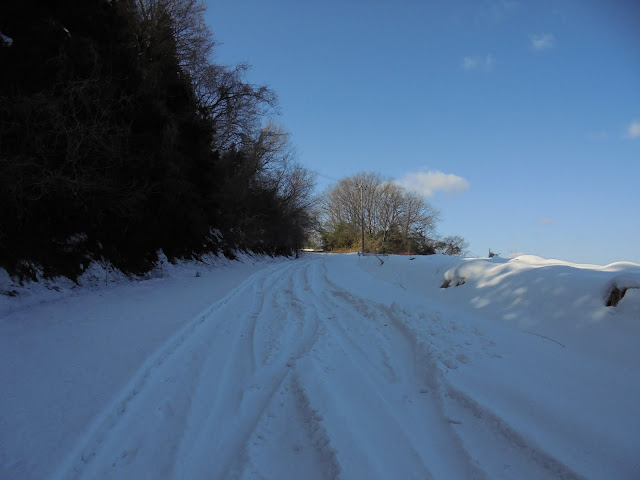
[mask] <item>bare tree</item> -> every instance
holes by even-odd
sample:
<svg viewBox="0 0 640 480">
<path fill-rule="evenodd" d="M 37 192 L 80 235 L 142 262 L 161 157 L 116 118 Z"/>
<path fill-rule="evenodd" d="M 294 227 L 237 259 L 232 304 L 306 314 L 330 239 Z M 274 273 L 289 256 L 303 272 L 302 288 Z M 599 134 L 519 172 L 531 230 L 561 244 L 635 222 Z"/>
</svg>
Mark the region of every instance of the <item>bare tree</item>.
<svg viewBox="0 0 640 480">
<path fill-rule="evenodd" d="M 265 114 L 275 111 L 277 106 L 277 97 L 273 91 L 266 86 L 250 84 L 243 78 L 250 66 L 245 63 L 241 63 L 234 67 L 214 64 L 211 58 L 216 42 L 204 19 L 206 4 L 199 0 L 137 0 L 139 12 L 146 28 L 139 32 L 138 44 L 150 47 L 164 40 L 156 34 L 167 17 L 171 20 L 171 40 L 175 42 L 175 48 L 178 61 L 184 72 L 188 74 L 204 114 L 211 118 L 214 135 L 212 140 L 214 148 L 224 150 L 242 144 L 248 139 L 252 139 L 260 134 L 261 119 Z"/>
<path fill-rule="evenodd" d="M 469 243 L 462 237 L 458 235 L 450 235 L 436 242 L 435 243 L 435 249 L 437 253 L 454 256 L 464 256 L 468 254 Z M 490 252 L 490 255 L 494 252 Z"/>
<path fill-rule="evenodd" d="M 144 23 L 152 30 L 161 21 L 163 15 L 167 14 L 171 19 L 172 27 L 172 36 L 175 40 L 178 59 L 181 67 L 193 77 L 197 77 L 197 72 L 205 65 L 210 64 L 210 59 L 215 43 L 213 36 L 204 19 L 204 13 L 206 9 L 206 3 L 200 0 L 137 0 L 138 10 Z M 149 41 L 148 37 L 139 40 L 145 42 Z"/>
<path fill-rule="evenodd" d="M 260 119 L 271 111 L 275 111 L 277 104 L 277 97 L 268 87 L 253 85 L 245 82 L 243 77 L 249 66 L 245 64 L 241 64 L 233 68 L 211 64 L 201 69 L 194 81 L 196 92 L 205 114 L 211 118 L 214 134 L 214 144 L 216 148 L 225 149 L 241 144 L 261 133 Z"/>
<path fill-rule="evenodd" d="M 415 192 L 405 190 L 403 196 L 403 212 L 400 218 L 400 224 L 402 225 L 404 242 L 407 248 L 409 236 L 411 230 L 419 230 L 425 235 L 432 234 L 440 213 L 436 210 L 418 194 Z"/>
<path fill-rule="evenodd" d="M 409 250 L 411 239 L 415 237 L 414 233 L 418 232 L 423 238 L 434 231 L 439 213 L 419 195 L 404 188 L 390 179 L 384 179 L 380 174 L 363 172 L 341 180 L 338 184 L 323 194 L 320 200 L 323 227 L 326 232 L 344 231 L 344 226 L 349 225 L 351 232 L 358 232 L 363 217 L 366 234 L 384 248 L 392 248 L 387 245 L 392 235 L 401 236 L 405 251 Z M 352 243 L 356 243 L 355 237 Z"/>
<path fill-rule="evenodd" d="M 402 187 L 392 182 L 386 182 L 377 189 L 377 199 L 378 209 L 377 207 L 378 226 L 383 235 L 382 240 L 384 244 L 386 237 L 392 226 L 396 224 L 402 215 L 405 208 L 406 198 L 406 193 Z"/>
</svg>

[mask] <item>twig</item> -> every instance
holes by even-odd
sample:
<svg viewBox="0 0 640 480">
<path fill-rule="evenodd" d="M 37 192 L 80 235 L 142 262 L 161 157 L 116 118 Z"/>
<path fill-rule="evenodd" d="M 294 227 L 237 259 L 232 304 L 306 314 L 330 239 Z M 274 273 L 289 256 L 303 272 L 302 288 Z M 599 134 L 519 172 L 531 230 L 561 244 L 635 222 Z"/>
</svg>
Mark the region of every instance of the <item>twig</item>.
<svg viewBox="0 0 640 480">
<path fill-rule="evenodd" d="M 549 337 L 539 334 L 530 331 L 522 330 L 521 331 L 549 340 L 552 341 L 565 348 L 567 347 L 563 344 Z"/>
</svg>

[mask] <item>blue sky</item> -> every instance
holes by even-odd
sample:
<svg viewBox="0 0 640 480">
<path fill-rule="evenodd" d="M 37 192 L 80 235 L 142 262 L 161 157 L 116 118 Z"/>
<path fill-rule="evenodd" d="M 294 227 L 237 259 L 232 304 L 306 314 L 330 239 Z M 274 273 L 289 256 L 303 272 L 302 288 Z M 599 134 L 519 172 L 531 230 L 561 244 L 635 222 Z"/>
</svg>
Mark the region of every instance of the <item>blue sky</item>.
<svg viewBox="0 0 640 480">
<path fill-rule="evenodd" d="M 473 255 L 487 255 L 489 248 L 506 257 L 514 248 L 521 252 L 582 263 L 606 264 L 616 261 L 640 262 L 640 33 L 640 4 L 636 1 L 408 1 L 327 0 L 323 2 L 209 0 L 206 20 L 216 39 L 215 61 L 225 64 L 248 62 L 252 67 L 246 78 L 252 83 L 268 84 L 279 96 L 280 114 L 274 120 L 290 132 L 300 162 L 310 169 L 336 179 L 364 171 L 378 172 L 422 191 L 428 201 L 443 212 L 439 230 L 443 235 L 460 234 L 470 242 Z M 319 190 L 332 184 L 328 178 L 318 177 Z"/>
</svg>

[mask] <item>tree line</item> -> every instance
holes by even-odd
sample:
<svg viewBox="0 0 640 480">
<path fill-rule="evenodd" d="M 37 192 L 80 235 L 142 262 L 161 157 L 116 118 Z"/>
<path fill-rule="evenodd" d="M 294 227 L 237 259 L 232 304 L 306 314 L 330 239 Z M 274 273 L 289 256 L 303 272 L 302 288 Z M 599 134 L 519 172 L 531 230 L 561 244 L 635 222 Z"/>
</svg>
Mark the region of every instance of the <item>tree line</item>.
<svg viewBox="0 0 640 480">
<path fill-rule="evenodd" d="M 278 104 L 275 93 L 265 86 L 249 84 L 244 78 L 248 65 L 226 66 L 211 62 L 215 41 L 204 21 L 204 3 L 193 0 L 52 0 L 48 2 L 2 2 L 0 14 L 0 265 L 13 274 L 33 276 L 33 265 L 40 266 L 47 275 L 63 274 L 75 279 L 92 260 L 107 261 L 126 272 L 141 273 L 151 269 L 161 248 L 169 259 L 222 251 L 229 255 L 238 249 L 287 255 L 300 245 L 312 222 L 310 211 L 314 177 L 293 159 L 287 132 L 267 120 Z"/>
<path fill-rule="evenodd" d="M 319 196 L 317 208 L 317 223 L 318 241 L 322 247 L 331 251 L 354 251 L 362 248 L 361 242 L 363 230 L 365 239 L 365 252 L 416 254 L 426 255 L 438 253 L 453 255 L 464 255 L 468 247 L 468 243 L 458 235 L 441 238 L 436 232 L 436 227 L 439 216 L 439 212 L 419 194 L 409 190 L 390 179 L 385 179 L 378 173 L 364 172 L 343 179 Z"/>
</svg>

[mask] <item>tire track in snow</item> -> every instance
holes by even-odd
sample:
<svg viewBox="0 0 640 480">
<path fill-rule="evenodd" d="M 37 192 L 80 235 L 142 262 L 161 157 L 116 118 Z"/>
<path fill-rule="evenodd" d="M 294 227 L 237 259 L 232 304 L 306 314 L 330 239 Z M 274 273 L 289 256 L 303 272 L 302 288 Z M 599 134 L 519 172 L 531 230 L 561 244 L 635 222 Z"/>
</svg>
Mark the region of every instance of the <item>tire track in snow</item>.
<svg viewBox="0 0 640 480">
<path fill-rule="evenodd" d="M 329 289 L 330 294 L 334 297 L 342 297 L 345 301 L 343 305 L 336 303 L 330 308 L 336 313 L 327 318 L 333 326 L 341 333 L 343 338 L 349 342 L 350 346 L 358 352 L 360 359 L 385 376 L 390 383 L 398 383 L 403 372 L 395 368 L 392 359 L 394 352 L 391 343 L 375 320 L 381 313 L 370 307 L 363 302 L 350 302 L 350 298 L 347 293 L 334 289 Z M 376 338 L 377 353 L 379 357 L 370 355 L 358 340 L 370 340 Z M 384 336 L 384 341 L 380 342 L 378 336 Z M 369 320 L 371 322 L 361 322 L 362 318 Z M 383 360 L 377 363 L 376 360 Z M 388 327 L 385 322 L 384 327 Z"/>
<path fill-rule="evenodd" d="M 292 346 L 284 363 L 290 372 L 261 413 L 260 418 L 246 441 L 240 475 L 235 471 L 228 472 L 227 478 L 257 479 L 262 478 L 294 479 L 303 477 L 310 480 L 338 478 L 340 469 L 324 434 L 320 416 L 309 407 L 309 401 L 300 385 L 298 361 L 308 355 L 324 332 L 317 311 L 305 296 L 311 293 L 307 275 L 310 263 L 299 263 L 289 276 L 274 285 L 272 308 L 274 313 L 265 316 L 265 321 L 278 323 L 280 317 L 284 318 L 288 329 L 282 324 L 275 327 L 287 332 L 281 340 L 290 342 Z"/>
<path fill-rule="evenodd" d="M 429 328 L 421 331 L 417 329 L 416 325 L 425 325 L 425 315 L 416 316 L 409 311 L 403 310 L 396 305 L 392 305 L 391 311 L 401 327 L 407 331 L 408 338 L 414 338 L 416 343 L 422 347 L 432 351 L 432 371 L 438 374 L 432 379 L 437 384 L 444 415 L 451 420 L 453 430 L 458 436 L 462 444 L 479 467 L 488 472 L 489 478 L 505 478 L 558 479 L 571 480 L 584 478 L 544 449 L 528 440 L 504 419 L 489 409 L 476 402 L 471 396 L 452 386 L 447 379 L 447 373 L 464 364 L 471 363 L 473 354 L 468 348 L 476 343 L 485 356 L 501 358 L 492 351 L 495 343 L 489 339 L 476 327 L 457 323 L 453 319 L 444 318 L 437 312 L 427 317 L 430 321 Z M 518 465 L 518 471 L 512 471 L 510 465 Z M 526 471 L 522 471 L 522 465 L 527 465 Z"/>
<path fill-rule="evenodd" d="M 99 414 L 67 458 L 63 460 L 52 477 L 63 479 L 88 478 L 109 478 L 123 466 L 131 465 L 136 459 L 140 462 L 142 447 L 152 444 L 158 445 L 163 438 L 166 442 L 157 455 L 152 452 L 146 455 L 159 458 L 157 474 L 164 478 L 168 477 L 179 448 L 172 436 L 174 432 L 183 429 L 191 406 L 192 394 L 203 380 L 203 368 L 207 359 L 207 354 L 220 329 L 229 328 L 229 317 L 234 318 L 233 309 L 239 303 L 247 304 L 245 298 L 257 298 L 249 294 L 270 277 L 276 277 L 289 266 L 281 264 L 261 271 L 251 276 L 235 290 L 205 310 L 182 328 L 147 360 L 120 393 L 116 395 L 110 405 Z M 146 422 L 150 423 L 150 433 L 133 438 L 127 435 L 127 431 L 141 431 L 140 424 Z M 140 478 L 148 477 L 151 472 L 140 472 Z M 260 309 L 260 304 L 254 301 L 253 308 Z M 126 478 L 136 478 L 132 471 Z M 146 409 L 145 402 L 154 406 Z"/>
<path fill-rule="evenodd" d="M 297 358 L 305 354 L 313 345 L 318 334 L 318 326 L 311 309 L 302 309 L 294 294 L 292 276 L 309 261 L 301 261 L 289 266 L 286 272 L 279 272 L 265 280 L 264 302 L 261 311 L 251 326 L 254 330 L 253 341 L 257 363 L 255 371 L 242 371 L 237 368 L 238 353 L 227 352 L 226 361 L 218 362 L 213 353 L 210 357 L 212 370 L 219 366 L 222 374 L 200 383 L 200 391 L 195 394 L 196 401 L 210 403 L 210 398 L 215 398 L 213 404 L 196 405 L 192 410 L 192 418 L 183 440 L 178 462 L 174 471 L 174 478 L 198 477 L 198 472 L 205 472 L 213 478 L 239 478 L 251 461 L 251 442 L 278 393 L 289 385 L 292 370 Z M 241 393 L 240 402 L 233 402 L 233 391 Z M 217 430 L 226 432 L 225 439 L 216 438 Z M 203 419 L 202 411 L 208 412 Z"/>
<path fill-rule="evenodd" d="M 584 480 L 584 477 L 576 473 L 559 460 L 540 449 L 515 430 L 502 418 L 489 409 L 482 406 L 465 393 L 449 385 L 446 389 L 445 396 L 449 402 L 448 409 L 453 417 L 458 418 L 459 428 L 466 430 L 467 436 L 472 437 L 477 449 L 482 451 L 482 464 L 491 468 L 494 473 L 493 478 L 529 478 L 539 480 Z M 525 472 L 512 470 L 511 464 L 515 464 L 517 469 L 521 469 L 522 459 L 529 464 Z"/>
<path fill-rule="evenodd" d="M 365 398 L 374 406 L 369 413 L 382 428 L 382 433 L 389 436 L 388 442 L 373 442 L 367 447 L 372 450 L 364 453 L 375 464 L 374 456 L 379 456 L 377 468 L 365 474 L 374 478 L 387 478 L 391 475 L 400 478 L 484 478 L 484 474 L 479 470 L 462 446 L 443 413 L 437 385 L 433 378 L 437 371 L 433 365 L 429 351 L 418 347 L 413 336 L 400 323 L 389 308 L 357 297 L 341 290 L 329 280 L 323 265 L 318 275 L 318 283 L 326 285 L 321 300 L 327 310 L 335 312 L 349 312 L 347 318 L 328 318 L 328 324 L 332 325 L 335 340 L 346 360 L 354 365 L 350 377 L 359 381 L 366 393 Z M 368 358 L 363 360 L 350 345 L 360 343 L 375 346 L 364 353 Z M 356 322 L 355 328 L 350 330 L 339 324 L 343 320 Z M 353 429 L 367 431 L 367 425 L 357 424 Z M 395 373 L 391 379 L 386 372 L 386 367 Z M 366 368 L 373 363 L 378 363 L 378 368 Z M 349 397 L 340 402 L 350 402 Z M 362 337 L 359 332 L 364 332 L 366 336 Z"/>
<path fill-rule="evenodd" d="M 501 358 L 494 350 L 495 343 L 476 326 L 464 321 L 459 321 L 451 312 L 443 317 L 440 312 L 428 313 L 402 309 L 396 303 L 387 309 L 390 316 L 418 349 L 429 352 L 431 384 L 437 387 L 442 412 L 452 425 L 452 430 L 459 438 L 461 444 L 472 459 L 473 463 L 486 472 L 489 478 L 573 479 L 584 478 L 540 446 L 529 440 L 503 418 L 475 401 L 471 396 L 450 384 L 447 379 L 447 373 L 469 363 L 478 355 Z"/>
<path fill-rule="evenodd" d="M 287 479 L 324 480 L 340 478 L 340 467 L 324 426 L 322 414 L 312 408 L 306 391 L 302 388 L 297 374 L 292 373 L 285 380 L 261 417 L 246 445 L 243 459 L 242 472 L 238 477 L 244 480 L 255 479 Z"/>
<path fill-rule="evenodd" d="M 328 279 L 326 258 L 312 257 L 258 271 L 230 294 L 190 322 L 148 360 L 107 409 L 99 415 L 77 447 L 61 465 L 55 478 L 280 478 L 494 478 L 495 469 L 480 470 L 488 465 L 460 431 L 473 422 L 483 431 L 482 441 L 495 443 L 533 463 L 533 471 L 577 478 L 559 462 L 532 447 L 502 420 L 460 393 L 449 387 L 442 370 L 458 356 L 457 347 L 439 345 L 447 338 L 448 327 L 431 315 L 420 319 L 394 306 L 386 307 L 342 291 Z M 432 319 L 431 332 L 415 329 Z M 463 418 L 465 425 L 452 424 L 448 417 Z M 488 426 L 476 419 L 479 413 Z"/>
</svg>

